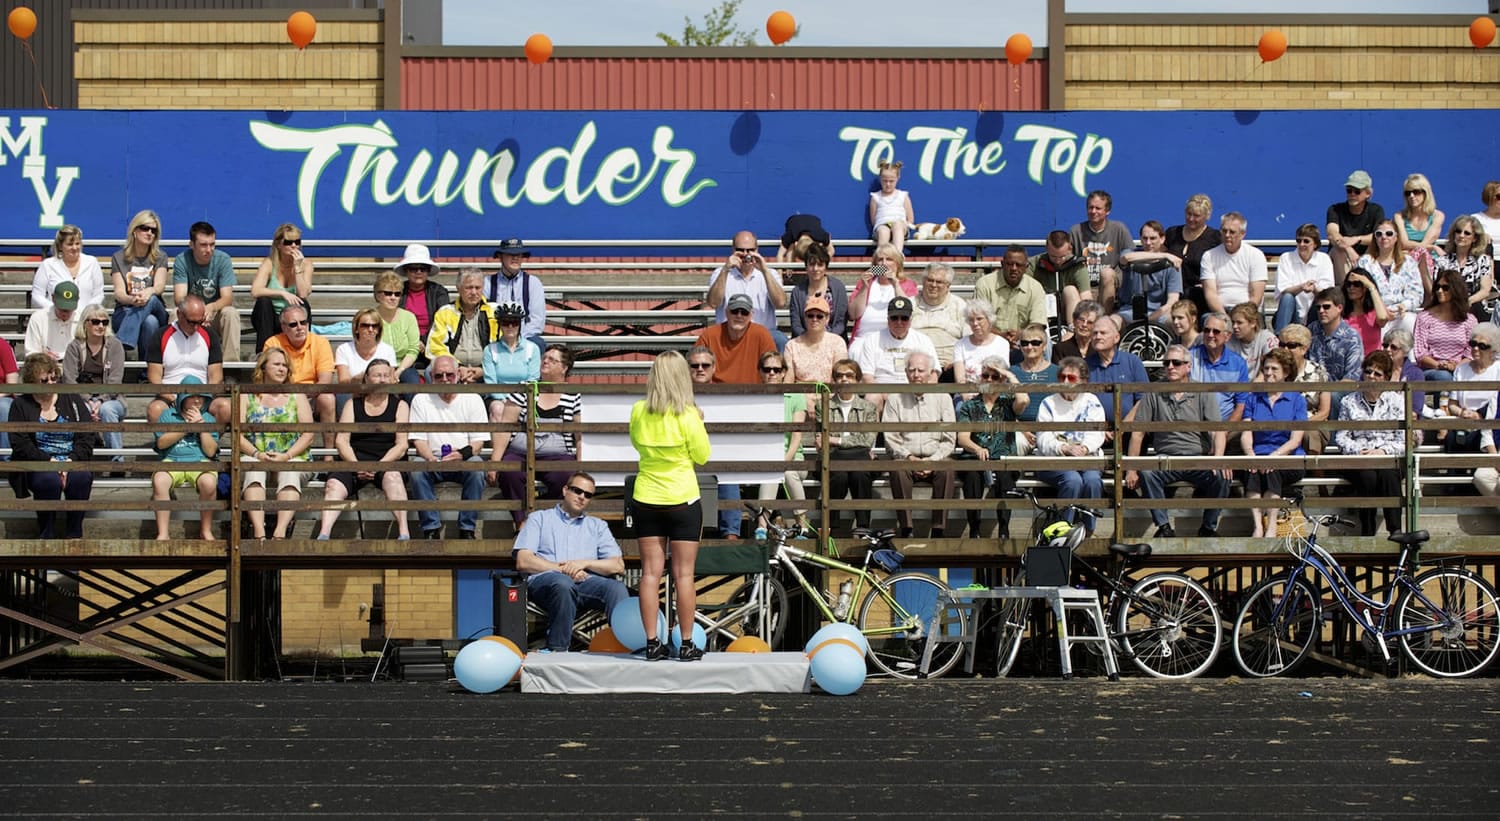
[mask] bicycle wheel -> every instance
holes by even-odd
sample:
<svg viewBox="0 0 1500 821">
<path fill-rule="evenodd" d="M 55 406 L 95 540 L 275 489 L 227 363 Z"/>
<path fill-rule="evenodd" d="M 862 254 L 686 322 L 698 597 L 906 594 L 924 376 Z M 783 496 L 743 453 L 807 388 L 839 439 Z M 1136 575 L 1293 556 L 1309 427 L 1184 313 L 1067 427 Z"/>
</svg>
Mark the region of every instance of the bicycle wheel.
<svg viewBox="0 0 1500 821">
<path fill-rule="evenodd" d="M 1302 661 L 1321 630 L 1321 605 L 1311 585 L 1301 576 L 1280 575 L 1264 581 L 1254 589 L 1245 602 L 1236 619 L 1233 643 L 1236 662 L 1247 675 L 1258 677 L 1274 676 L 1289 672 Z"/>
<path fill-rule="evenodd" d="M 1124 654 L 1146 675 L 1166 679 L 1184 679 L 1199 676 L 1212 665 L 1221 647 L 1222 631 L 1218 610 L 1206 589 L 1189 577 L 1174 573 L 1158 573 L 1141 579 L 1117 599 L 1114 636 Z"/>
<path fill-rule="evenodd" d="M 856 624 L 870 643 L 870 661 L 882 672 L 901 678 L 915 679 L 927 645 L 929 628 L 938 598 L 947 594 L 948 586 L 935 577 L 918 572 L 907 572 L 889 576 L 865 596 L 858 610 Z M 928 677 L 942 676 L 956 664 L 962 653 L 963 645 L 955 641 L 934 644 Z M 965 615 L 961 609 L 949 605 L 942 616 L 936 629 L 951 637 L 967 634 Z"/>
<path fill-rule="evenodd" d="M 998 622 L 997 677 L 1004 677 L 1008 675 L 1018 656 L 1031 608 L 1031 600 L 1021 599 L 1003 600 L 996 618 Z"/>
<path fill-rule="evenodd" d="M 711 640 L 721 649 L 736 639 L 746 635 L 759 637 L 774 649 L 780 645 L 785 633 L 788 598 L 784 585 L 780 580 L 769 574 L 762 580 L 750 580 L 743 583 L 732 592 L 721 605 L 711 610 L 700 607 L 700 620 L 708 619 L 712 623 L 705 625 Z M 764 610 L 769 627 L 764 635 L 760 630 L 760 618 Z M 757 585 L 762 581 L 766 584 L 763 596 L 757 596 Z"/>
<path fill-rule="evenodd" d="M 1468 571 L 1456 568 L 1437 568 L 1417 576 L 1396 605 L 1396 626 L 1399 631 L 1419 630 L 1399 635 L 1400 644 L 1407 657 L 1423 671 L 1438 677 L 1462 677 L 1476 674 L 1487 666 L 1500 650 L 1500 611 L 1495 590 L 1483 580 Z"/>
</svg>

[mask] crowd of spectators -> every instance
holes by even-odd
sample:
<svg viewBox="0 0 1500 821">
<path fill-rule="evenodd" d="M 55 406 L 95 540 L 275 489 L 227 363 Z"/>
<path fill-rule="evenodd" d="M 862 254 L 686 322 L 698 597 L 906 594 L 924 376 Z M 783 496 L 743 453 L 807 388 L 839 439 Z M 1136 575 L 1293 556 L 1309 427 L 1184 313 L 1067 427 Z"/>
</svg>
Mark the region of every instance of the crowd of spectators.
<svg viewBox="0 0 1500 821">
<path fill-rule="evenodd" d="M 1167 420 L 1195 422 L 1389 420 L 1399 395 L 1370 382 L 1495 380 L 1496 307 L 1491 240 L 1500 182 L 1485 186 L 1486 212 L 1446 219 L 1425 176 L 1413 174 L 1403 181 L 1403 207 L 1386 217 L 1367 174 L 1356 170 L 1321 224 L 1303 223 L 1270 277 L 1265 253 L 1247 242 L 1248 220 L 1233 210 L 1216 221 L 1207 195 L 1190 197 L 1178 226 L 1147 219 L 1133 238 L 1104 190 L 1089 192 L 1081 222 L 1049 233 L 1039 254 L 1008 245 L 994 270 L 978 274 L 968 300 L 955 293 L 955 267 L 934 261 L 912 276 L 899 220 L 890 220 L 851 289 L 829 272 L 832 241 L 815 216 L 792 217 L 773 265 L 750 230 L 734 234 L 729 258 L 707 274 L 705 299 L 716 315 L 685 357 L 692 383 L 829 385 L 831 420 L 808 391 L 787 389 L 784 422 L 890 423 L 887 433 L 830 432 L 835 461 L 871 461 L 870 469 L 832 471 L 831 496 L 871 499 L 875 476 L 889 475 L 892 496 L 909 500 L 914 484 L 930 484 L 933 498 L 1000 496 L 1020 479 L 1016 471 L 931 469 L 911 462 L 1035 455 L 1059 460 L 1034 476 L 1065 498 L 1088 499 L 1104 495 L 1098 459 L 1108 448 L 1184 456 L 1317 454 L 1330 444 L 1342 452 L 1396 455 L 1391 437 L 1341 430 L 1326 443 L 1317 432 L 1254 430 L 1235 435 L 1132 435 L 1127 443 L 1078 423 Z M 414 244 L 372 286 L 372 305 L 353 311 L 349 340 L 335 347 L 312 323 L 315 272 L 296 225 L 280 224 L 249 288 L 256 365 L 240 408 L 182 385 L 218 385 L 241 353 L 235 270 L 208 222 L 190 226 L 187 249 L 173 259 L 160 250 L 161 218 L 145 209 L 129 220 L 125 241 L 111 259 L 111 290 L 77 226 L 63 226 L 33 281 L 23 367 L 0 351 L 6 381 L 46 381 L 51 361 L 62 383 L 112 385 L 124 381 L 126 361 L 145 361 L 145 381 L 162 386 L 146 413 L 164 463 L 246 459 L 244 499 L 297 499 L 312 473 L 314 434 L 259 430 L 225 447 L 199 430 L 172 430 L 171 425 L 406 422 L 451 425 L 455 430 L 424 432 L 329 432 L 320 439 L 325 461 L 392 462 L 415 456 L 435 469 L 347 471 L 325 464 L 324 498 L 335 503 L 375 484 L 391 500 L 433 501 L 437 484 L 458 483 L 463 500 L 481 500 L 488 485 L 517 503 L 511 519 L 518 528 L 530 517 L 525 471 L 475 471 L 468 461 L 547 462 L 582 458 L 582 435 L 544 428 L 582 420 L 584 400 L 565 388 L 574 356 L 565 346 L 545 344 L 546 284 L 525 268 L 531 252 L 519 238 L 500 242 L 495 272 L 465 267 L 451 274 L 455 300 L 428 248 Z M 126 405 L 117 392 L 0 397 L 11 421 L 62 419 L 117 428 L 68 439 L 10 433 L 8 446 L 52 460 L 89 458 L 96 443 L 121 460 Z M 1217 499 L 1230 491 L 1223 471 L 1128 471 L 1125 485 L 1155 499 L 1180 480 Z M 1462 389 L 1417 393 L 1423 416 L 1494 419 L 1497 396 Z M 1095 393 L 1087 386 L 1151 382 L 1150 364 L 1163 382 L 1233 383 L 1240 388 L 1211 393 Z M 355 386 L 423 383 L 470 385 L 538 384 L 537 391 L 476 393 L 358 393 Z M 1237 477 L 1247 497 L 1278 497 L 1301 477 L 1293 470 L 1256 468 Z M 159 471 L 152 480 L 154 498 L 169 498 L 174 488 L 221 492 L 214 471 Z M 35 472 L 17 490 L 86 499 L 91 475 L 67 470 L 56 486 Z M 1130 328 L 1154 324 L 1173 341 L 1161 359 L 1147 363 L 1124 343 Z M 740 539 L 739 487 L 721 486 L 719 536 Z M 802 501 L 805 470 L 790 466 L 759 493 Z M 1450 452 L 1494 451 L 1494 437 L 1457 429 L 1441 439 Z M 1357 495 L 1388 495 L 1390 474 L 1377 470 L 1346 473 Z M 537 469 L 542 499 L 562 499 L 573 471 Z M 252 536 L 285 537 L 293 512 L 277 511 L 273 525 L 252 514 Z M 965 386 L 952 394 L 884 392 L 877 385 L 950 383 Z M 789 465 L 819 440 L 793 432 L 782 442 Z M 1299 392 L 1269 386 L 1299 382 L 1348 382 L 1347 390 Z M 417 516 L 423 538 L 442 536 L 439 512 L 424 507 Z M 459 512 L 457 538 L 477 538 L 479 512 Z M 1016 420 L 1057 424 L 1038 433 L 1006 430 Z M 1151 511 L 1159 536 L 1175 534 L 1165 511 Z M 929 534 L 946 536 L 946 513 L 933 509 Z M 1219 511 L 1205 511 L 1199 534 L 1217 533 Z M 1050 393 L 1012 393 L 1008 385 L 1053 384 Z M 896 512 L 902 534 L 915 534 L 913 510 Z M 330 508 L 317 531 L 328 539 L 339 514 Z M 1252 534 L 1274 532 L 1275 523 L 1256 514 Z M 808 510 L 790 510 L 800 530 L 812 531 Z M 971 537 L 981 532 L 978 507 L 967 516 Z M 281 384 L 321 386 L 312 392 L 282 393 Z M 955 420 L 977 426 L 960 434 L 940 427 Z M 405 515 L 396 514 L 397 537 L 410 537 Z M 1008 516 L 1000 505 L 999 532 L 1008 536 Z M 157 538 L 170 536 L 159 511 Z"/>
</svg>

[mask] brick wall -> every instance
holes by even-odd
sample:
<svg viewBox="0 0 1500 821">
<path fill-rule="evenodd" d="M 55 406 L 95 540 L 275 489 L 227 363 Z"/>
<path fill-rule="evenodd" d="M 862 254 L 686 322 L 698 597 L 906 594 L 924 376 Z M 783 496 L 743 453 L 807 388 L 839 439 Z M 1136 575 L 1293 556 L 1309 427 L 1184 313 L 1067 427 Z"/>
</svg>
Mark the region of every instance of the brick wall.
<svg viewBox="0 0 1500 821">
<path fill-rule="evenodd" d="M 452 598 L 453 579 L 451 570 L 365 570 L 353 571 L 307 570 L 281 573 L 282 648 L 287 654 L 314 653 L 323 656 L 358 653 L 360 640 L 369 633 L 368 611 L 360 611 L 360 604 L 372 604 L 372 585 L 385 585 L 385 622 L 388 636 L 423 639 L 452 637 L 454 622 Z"/>
<path fill-rule="evenodd" d="M 77 46 L 75 61 L 79 108 L 148 109 L 247 109 L 372 110 L 380 107 L 383 91 L 381 25 L 378 21 L 319 21 L 316 41 L 301 52 L 288 43 L 284 19 L 257 21 L 212 19 L 201 21 L 146 21 L 78 20 L 73 27 Z"/>
<path fill-rule="evenodd" d="M 1468 21 L 1445 16 L 1338 18 L 1263 17 L 1252 21 L 1241 16 L 1153 18 L 1149 25 L 1137 23 L 1140 17 L 1071 15 L 1067 18 L 1065 46 L 1066 107 L 1071 110 L 1243 109 L 1492 108 L 1500 90 L 1500 65 L 1492 49 L 1477 50 L 1468 41 Z M 1272 28 L 1284 32 L 1289 44 L 1287 52 L 1275 62 L 1262 63 L 1255 47 L 1261 35 Z"/>
</svg>

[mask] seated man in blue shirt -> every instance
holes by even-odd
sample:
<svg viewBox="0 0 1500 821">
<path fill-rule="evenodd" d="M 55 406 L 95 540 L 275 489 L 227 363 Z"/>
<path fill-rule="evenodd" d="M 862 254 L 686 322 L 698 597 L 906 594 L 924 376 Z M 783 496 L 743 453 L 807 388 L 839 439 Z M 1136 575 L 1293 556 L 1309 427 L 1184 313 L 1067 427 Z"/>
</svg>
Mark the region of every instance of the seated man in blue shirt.
<svg viewBox="0 0 1500 821">
<path fill-rule="evenodd" d="M 551 509 L 535 511 L 528 516 L 516 538 L 513 553 L 517 570 L 528 573 L 528 596 L 548 614 L 546 650 L 565 653 L 570 647 L 575 616 L 579 609 L 600 609 L 608 616 L 615 604 L 629 596 L 626 586 L 614 577 L 624 572 L 623 554 L 604 521 L 584 513 L 595 494 L 596 483 L 589 474 L 579 471 L 571 475 L 565 485 L 562 501 Z"/>
<path fill-rule="evenodd" d="M 1088 381 L 1097 384 L 1112 383 L 1116 384 L 1145 383 L 1151 381 L 1141 360 L 1133 353 L 1120 349 L 1121 332 L 1120 317 L 1113 315 L 1106 315 L 1098 318 L 1094 325 L 1089 350 L 1084 359 L 1088 368 Z M 1133 419 L 1131 412 L 1141 394 L 1133 392 L 1125 392 L 1120 394 L 1120 410 L 1126 419 Z M 1104 407 L 1107 421 L 1114 421 L 1114 404 L 1111 397 L 1103 394 L 1100 398 Z"/>
</svg>

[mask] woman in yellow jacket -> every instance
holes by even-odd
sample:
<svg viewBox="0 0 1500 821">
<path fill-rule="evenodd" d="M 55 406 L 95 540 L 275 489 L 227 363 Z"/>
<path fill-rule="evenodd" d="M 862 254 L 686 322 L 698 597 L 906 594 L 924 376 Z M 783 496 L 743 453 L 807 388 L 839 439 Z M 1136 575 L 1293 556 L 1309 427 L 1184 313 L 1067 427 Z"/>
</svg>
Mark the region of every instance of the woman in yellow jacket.
<svg viewBox="0 0 1500 821">
<path fill-rule="evenodd" d="M 646 398 L 633 404 L 629 429 L 631 442 L 639 455 L 639 468 L 633 491 L 635 529 L 643 566 L 639 589 L 642 620 L 648 639 L 644 657 L 652 662 L 668 657 L 668 646 L 655 633 L 660 608 L 659 589 L 669 543 L 678 622 L 683 637 L 678 656 L 681 661 L 700 660 L 704 652 L 691 642 L 696 607 L 695 566 L 702 526 L 702 506 L 694 466 L 706 463 L 711 451 L 700 408 L 695 403 L 687 363 L 681 354 L 669 351 L 656 356 L 648 375 Z"/>
</svg>

